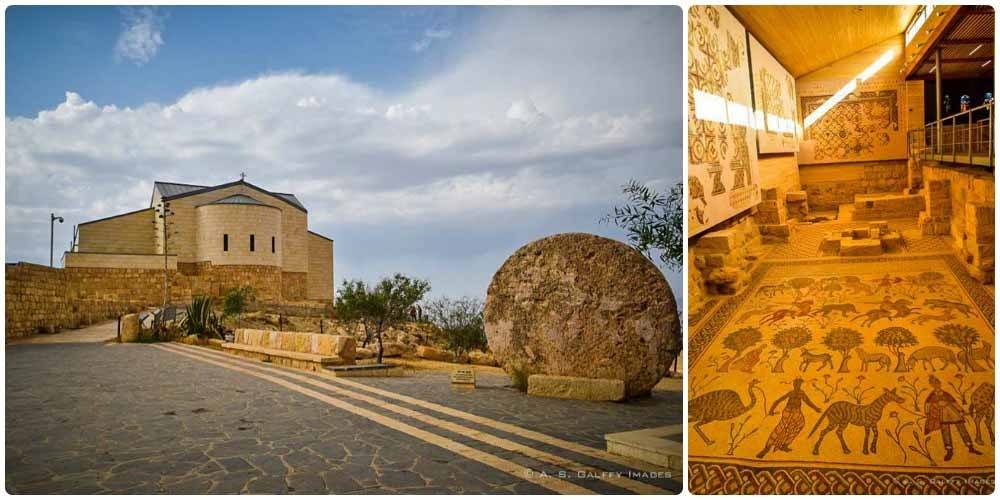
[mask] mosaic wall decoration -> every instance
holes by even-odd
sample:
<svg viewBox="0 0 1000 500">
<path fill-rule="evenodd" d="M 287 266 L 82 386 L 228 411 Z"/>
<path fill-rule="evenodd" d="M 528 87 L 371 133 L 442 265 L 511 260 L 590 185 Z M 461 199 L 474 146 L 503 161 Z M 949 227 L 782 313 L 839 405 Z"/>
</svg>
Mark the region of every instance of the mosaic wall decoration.
<svg viewBox="0 0 1000 500">
<path fill-rule="evenodd" d="M 759 153 L 778 153 L 797 152 L 799 148 L 799 120 L 796 99 L 795 79 L 753 36 L 750 36 L 750 59 L 753 72 L 753 81 L 755 108 L 757 119 L 757 137 Z"/>
<path fill-rule="evenodd" d="M 696 235 L 761 201 L 755 132 L 751 126 L 753 122 L 748 53 L 745 29 L 729 11 L 720 6 L 693 6 L 689 12 L 688 76 L 689 82 L 688 105 L 689 185 L 689 236 Z"/>
<path fill-rule="evenodd" d="M 894 86 L 889 88 L 856 90 L 832 108 L 804 132 L 804 142 L 799 160 L 800 164 L 848 162 L 879 160 L 906 159 L 906 138 L 901 121 L 901 97 L 899 89 Z M 822 95 L 800 96 L 801 116 L 807 116 L 832 96 Z"/>
<path fill-rule="evenodd" d="M 994 308 L 992 296 L 965 272 L 961 263 L 952 255 L 860 259 L 851 261 L 823 260 L 764 263 L 756 267 L 748 290 L 720 305 L 702 327 L 692 331 L 689 352 L 689 486 L 695 494 L 771 494 L 990 493 L 994 486 Z"/>
</svg>

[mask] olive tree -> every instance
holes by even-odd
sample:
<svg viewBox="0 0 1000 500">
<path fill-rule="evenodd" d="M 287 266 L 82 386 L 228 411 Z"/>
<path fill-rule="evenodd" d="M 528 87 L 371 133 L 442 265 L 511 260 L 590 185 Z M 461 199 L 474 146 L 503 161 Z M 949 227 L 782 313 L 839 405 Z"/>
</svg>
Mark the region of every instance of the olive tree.
<svg viewBox="0 0 1000 500">
<path fill-rule="evenodd" d="M 682 183 L 676 183 L 668 193 L 659 193 L 653 188 L 632 179 L 621 189 L 627 200 L 624 205 L 616 206 L 601 221 L 606 223 L 610 222 L 624 230 L 631 245 L 652 260 L 654 252 L 658 260 L 669 269 L 676 270 L 681 268 L 684 256 L 683 205 L 684 201 Z"/>
<path fill-rule="evenodd" d="M 905 372 L 909 371 L 906 365 L 906 359 L 904 349 L 917 345 L 918 341 L 911 331 L 902 327 L 889 327 L 879 331 L 876 335 L 875 343 L 881 346 L 887 347 L 897 356 L 897 363 L 894 372 Z"/>
<path fill-rule="evenodd" d="M 335 306 L 337 317 L 348 322 L 362 323 L 364 330 L 364 347 L 374 340 L 377 345 L 377 363 L 383 363 L 383 333 L 389 329 L 409 320 L 409 309 L 422 299 L 430 289 L 430 285 L 427 281 L 408 277 L 398 273 L 391 278 L 383 278 L 373 286 L 367 286 L 362 280 L 344 281 L 336 299 Z"/>
<path fill-rule="evenodd" d="M 849 328 L 839 327 L 827 332 L 822 341 L 823 344 L 830 349 L 839 352 L 842 357 L 838 372 L 843 373 L 848 372 L 848 361 L 850 358 L 850 351 L 861 346 L 863 342 L 863 338 L 860 332 Z"/>
</svg>

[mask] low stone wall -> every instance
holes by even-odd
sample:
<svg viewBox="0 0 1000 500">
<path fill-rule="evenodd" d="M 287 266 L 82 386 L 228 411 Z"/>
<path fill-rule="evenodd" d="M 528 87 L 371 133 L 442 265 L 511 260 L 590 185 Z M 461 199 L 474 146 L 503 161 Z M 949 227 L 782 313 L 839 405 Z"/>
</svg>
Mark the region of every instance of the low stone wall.
<svg viewBox="0 0 1000 500">
<path fill-rule="evenodd" d="M 933 201 L 921 222 L 925 232 L 950 235 L 954 247 L 972 275 L 987 283 L 994 282 L 995 240 L 995 222 L 994 218 L 995 196 L 995 182 L 993 173 L 979 168 L 947 166 L 931 162 L 923 164 L 922 169 L 926 197 Z"/>
<path fill-rule="evenodd" d="M 824 165 L 800 165 L 800 176 L 802 187 L 808 194 L 809 205 L 814 210 L 828 211 L 838 209 L 839 205 L 855 203 L 855 195 L 878 193 L 902 193 L 908 186 L 909 169 L 905 160 L 888 161 Z"/>
<path fill-rule="evenodd" d="M 163 305 L 163 269 L 130 269 L 107 267 L 80 267 L 54 268 L 26 263 L 6 264 L 6 338 L 18 337 L 38 333 L 53 332 L 68 328 L 77 328 L 124 314 Z M 286 301 L 282 294 L 284 280 L 280 268 L 273 266 L 213 266 L 209 264 L 189 265 L 168 271 L 169 295 L 168 301 L 173 304 L 189 303 L 196 294 L 220 297 L 232 288 L 248 285 L 254 288 L 258 303 L 280 304 Z M 322 310 L 326 308 L 325 303 L 295 303 L 303 308 Z"/>
<path fill-rule="evenodd" d="M 900 194 L 866 195 L 858 194 L 854 203 L 854 220 L 867 221 L 903 218 L 911 218 L 916 219 L 925 208 L 925 197 L 920 194 Z"/>
</svg>

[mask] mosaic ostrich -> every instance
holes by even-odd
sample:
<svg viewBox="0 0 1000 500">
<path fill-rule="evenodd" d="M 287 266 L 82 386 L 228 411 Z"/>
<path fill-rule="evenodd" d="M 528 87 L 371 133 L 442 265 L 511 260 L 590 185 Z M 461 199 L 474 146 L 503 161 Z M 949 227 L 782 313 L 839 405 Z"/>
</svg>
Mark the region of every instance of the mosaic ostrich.
<svg viewBox="0 0 1000 500">
<path fill-rule="evenodd" d="M 729 420 L 737 417 L 749 411 L 756 405 L 757 397 L 754 391 L 759 381 L 753 378 L 748 385 L 749 402 L 744 406 L 738 392 L 728 389 L 717 390 L 702 395 L 690 401 L 688 408 L 689 414 L 689 423 L 693 423 L 693 428 L 706 444 L 711 445 L 715 443 L 701 430 L 701 426 L 712 422 Z"/>
</svg>

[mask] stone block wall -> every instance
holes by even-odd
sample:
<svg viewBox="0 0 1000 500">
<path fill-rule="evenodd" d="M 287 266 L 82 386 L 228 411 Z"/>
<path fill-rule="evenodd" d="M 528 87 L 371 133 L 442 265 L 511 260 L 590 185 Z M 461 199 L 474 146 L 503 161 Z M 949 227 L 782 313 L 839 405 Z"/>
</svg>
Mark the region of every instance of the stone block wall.
<svg viewBox="0 0 1000 500">
<path fill-rule="evenodd" d="M 909 169 L 905 160 L 887 161 L 814 165 L 803 165 L 800 169 L 800 176 L 802 187 L 808 194 L 810 209 L 825 211 L 838 209 L 839 205 L 855 203 L 855 195 L 881 193 L 902 193 L 909 185 Z"/>
<path fill-rule="evenodd" d="M 7 264 L 5 270 L 6 284 L 6 338 L 80 327 L 124 314 L 163 304 L 163 269 L 129 269 L 98 267 L 53 268 L 27 263 Z M 297 297 L 285 299 L 282 294 L 284 278 L 278 266 L 214 266 L 206 263 L 182 265 L 180 270 L 168 271 L 169 302 L 173 304 L 187 304 L 195 294 L 220 297 L 231 288 L 248 285 L 255 289 L 257 300 L 263 303 L 278 303 L 301 300 Z M 298 287 L 298 295 L 304 295 L 306 279 L 291 275 L 289 287 Z"/>
<path fill-rule="evenodd" d="M 936 200 L 934 207 L 940 210 L 940 214 L 947 214 L 947 230 L 934 233 L 950 235 L 954 247 L 972 275 L 984 282 L 994 282 L 994 261 L 995 257 L 994 234 L 995 181 L 993 173 L 979 168 L 951 166 L 931 162 L 923 165 L 924 195 Z M 945 201 L 950 201 L 950 208 Z"/>
<path fill-rule="evenodd" d="M 295 273 L 283 272 L 281 280 L 282 286 L 281 292 L 283 300 L 294 301 L 299 301 L 307 299 L 308 279 L 307 273 Z"/>
<path fill-rule="evenodd" d="M 151 254 L 157 253 L 155 242 L 154 210 L 150 208 L 81 224 L 77 227 L 79 231 L 79 252 L 114 253 Z"/>
<path fill-rule="evenodd" d="M 858 195 L 854 203 L 854 220 L 864 221 L 906 218 L 916 219 L 925 208 L 925 197 L 920 194 L 889 194 L 885 195 Z"/>
<path fill-rule="evenodd" d="M 927 182 L 923 194 L 925 198 L 925 210 L 919 214 L 918 223 L 923 235 L 949 235 L 951 231 L 951 225 L 952 205 L 950 193 L 950 179 L 936 179 Z"/>
<path fill-rule="evenodd" d="M 327 300 L 332 301 L 334 297 L 334 242 L 327 238 L 316 233 L 309 232 L 308 237 L 309 266 L 306 298 L 314 300 Z"/>
<path fill-rule="evenodd" d="M 737 293 L 744 288 L 749 279 L 749 270 L 757 256 L 753 252 L 759 247 L 760 241 L 759 229 L 750 216 L 746 215 L 733 220 L 724 228 L 705 233 L 689 241 L 690 253 L 694 255 L 693 264 L 689 266 L 689 273 L 700 273 L 701 277 L 693 281 L 704 289 L 692 292 L 700 296 L 719 294 L 729 295 Z"/>
<path fill-rule="evenodd" d="M 260 205 L 222 204 L 208 204 L 197 207 L 196 212 L 197 229 L 196 254 L 196 261 L 209 261 L 216 265 L 247 265 L 280 266 L 282 262 L 282 248 L 284 243 L 282 231 L 282 210 L 275 207 Z M 250 237 L 254 236 L 254 247 L 251 251 Z M 272 253 L 271 238 L 275 238 L 275 247 Z M 228 250 L 224 244 L 224 238 L 228 235 Z"/>
</svg>

